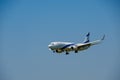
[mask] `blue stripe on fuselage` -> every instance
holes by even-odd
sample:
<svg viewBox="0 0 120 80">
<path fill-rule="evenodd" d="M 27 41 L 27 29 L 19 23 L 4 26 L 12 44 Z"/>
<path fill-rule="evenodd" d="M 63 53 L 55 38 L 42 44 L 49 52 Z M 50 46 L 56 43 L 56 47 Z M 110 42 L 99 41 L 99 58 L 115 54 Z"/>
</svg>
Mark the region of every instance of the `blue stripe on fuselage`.
<svg viewBox="0 0 120 80">
<path fill-rule="evenodd" d="M 65 45 L 65 46 L 61 48 L 64 49 L 72 45 L 76 45 L 74 44 L 67 44 L 69 45 Z"/>
</svg>

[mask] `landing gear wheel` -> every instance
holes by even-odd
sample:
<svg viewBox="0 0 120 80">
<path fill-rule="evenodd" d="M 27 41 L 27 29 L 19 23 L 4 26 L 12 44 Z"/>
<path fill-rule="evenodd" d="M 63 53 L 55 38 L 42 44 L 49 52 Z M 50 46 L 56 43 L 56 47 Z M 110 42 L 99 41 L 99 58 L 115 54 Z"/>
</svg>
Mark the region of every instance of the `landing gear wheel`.
<svg viewBox="0 0 120 80">
<path fill-rule="evenodd" d="M 78 53 L 77 49 L 76 51 L 75 49 L 75 53 Z"/>
<path fill-rule="evenodd" d="M 67 55 L 70 53 L 66 52 L 66 56 Z"/>
</svg>

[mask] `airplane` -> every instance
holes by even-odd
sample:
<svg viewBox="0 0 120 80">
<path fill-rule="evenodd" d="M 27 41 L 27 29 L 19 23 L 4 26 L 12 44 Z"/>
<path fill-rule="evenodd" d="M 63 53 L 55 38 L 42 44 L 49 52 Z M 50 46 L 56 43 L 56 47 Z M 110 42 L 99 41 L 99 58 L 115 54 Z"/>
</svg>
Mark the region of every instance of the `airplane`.
<svg viewBox="0 0 120 80">
<path fill-rule="evenodd" d="M 105 38 L 105 34 L 100 40 L 97 40 L 90 42 L 89 38 L 90 34 L 90 32 L 88 32 L 83 42 L 84 43 L 79 43 L 75 44 L 71 42 L 51 42 L 48 46 L 50 51 L 51 49 L 53 52 L 54 53 L 60 53 L 65 52 L 66 54 L 67 55 L 68 55 L 70 51 L 75 51 L 73 52 L 78 53 L 78 51 L 86 50 L 87 49 L 94 45 L 101 43 L 104 39 Z"/>
</svg>

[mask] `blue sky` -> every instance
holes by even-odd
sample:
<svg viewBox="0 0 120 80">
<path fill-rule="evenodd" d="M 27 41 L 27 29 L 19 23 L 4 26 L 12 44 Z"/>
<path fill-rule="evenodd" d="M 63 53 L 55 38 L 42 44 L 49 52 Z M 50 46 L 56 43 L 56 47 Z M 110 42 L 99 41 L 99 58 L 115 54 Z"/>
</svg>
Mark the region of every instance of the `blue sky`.
<svg viewBox="0 0 120 80">
<path fill-rule="evenodd" d="M 120 22 L 119 24 L 120 19 L 119 2 L 112 0 L 109 1 L 105 0 L 48 0 L 1 0 L 0 5 L 1 14 L 0 15 L 1 18 L 0 23 L 0 34 L 1 38 L 0 42 L 1 46 L 0 45 L 1 50 L 0 73 L 1 80 L 119 80 L 120 67 L 119 54 L 119 30 Z M 60 54 L 55 54 L 48 50 L 48 44 L 52 41 L 69 41 L 77 43 L 78 42 L 83 42 L 86 32 L 91 32 L 91 38 L 90 36 L 91 41 L 93 40 L 100 39 L 105 33 L 106 37 L 102 44 L 100 44 L 92 47 L 86 51 L 82 51 L 77 54 L 71 53 L 70 55 Z"/>
</svg>

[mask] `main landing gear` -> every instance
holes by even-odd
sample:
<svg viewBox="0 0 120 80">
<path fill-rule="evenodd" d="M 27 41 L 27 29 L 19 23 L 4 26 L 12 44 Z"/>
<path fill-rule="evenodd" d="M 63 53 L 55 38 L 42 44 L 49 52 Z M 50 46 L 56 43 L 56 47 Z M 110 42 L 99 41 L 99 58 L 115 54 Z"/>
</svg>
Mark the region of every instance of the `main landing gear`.
<svg viewBox="0 0 120 80">
<path fill-rule="evenodd" d="M 78 50 L 75 50 L 75 53 L 78 53 Z"/>
<path fill-rule="evenodd" d="M 68 55 L 70 53 L 66 51 L 66 55 Z M 75 50 L 75 53 L 78 53 L 78 50 Z"/>
<path fill-rule="evenodd" d="M 70 53 L 66 52 L 66 56 L 67 55 Z"/>
</svg>

